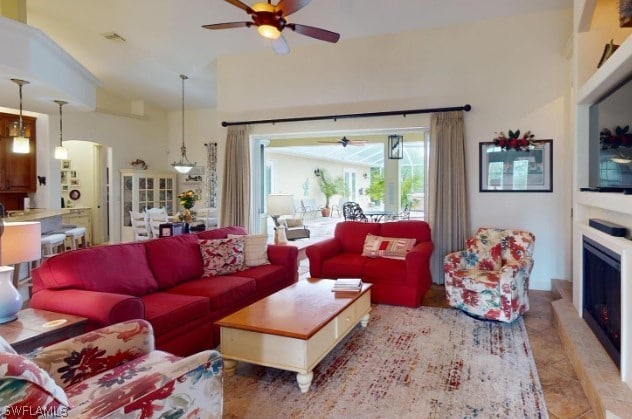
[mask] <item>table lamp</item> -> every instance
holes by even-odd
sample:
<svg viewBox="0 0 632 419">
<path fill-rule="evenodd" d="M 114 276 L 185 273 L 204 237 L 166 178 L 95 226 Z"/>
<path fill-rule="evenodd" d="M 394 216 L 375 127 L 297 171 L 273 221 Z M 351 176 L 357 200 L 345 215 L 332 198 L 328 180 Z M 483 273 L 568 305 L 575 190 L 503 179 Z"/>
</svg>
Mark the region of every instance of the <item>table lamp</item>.
<svg viewBox="0 0 632 419">
<path fill-rule="evenodd" d="M 22 308 L 22 298 L 18 290 L 13 286 L 12 275 L 14 267 L 5 265 L 11 265 L 41 259 L 41 224 L 38 222 L 10 222 L 0 225 L 0 324 L 12 321 L 17 318 L 16 313 Z"/>
<path fill-rule="evenodd" d="M 267 197 L 267 213 L 271 216 L 274 221 L 276 226 L 279 226 L 278 219 L 281 215 L 289 215 L 294 213 L 294 202 L 292 194 L 269 194 Z"/>
</svg>

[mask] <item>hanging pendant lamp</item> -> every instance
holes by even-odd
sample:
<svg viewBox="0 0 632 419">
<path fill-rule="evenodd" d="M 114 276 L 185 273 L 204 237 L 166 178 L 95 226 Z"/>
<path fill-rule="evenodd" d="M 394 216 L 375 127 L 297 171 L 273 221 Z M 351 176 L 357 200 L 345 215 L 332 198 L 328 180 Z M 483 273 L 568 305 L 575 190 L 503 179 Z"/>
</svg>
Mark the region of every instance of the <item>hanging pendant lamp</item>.
<svg viewBox="0 0 632 419">
<path fill-rule="evenodd" d="M 66 160 L 68 157 L 68 150 L 63 145 L 63 139 L 62 110 L 62 106 L 68 103 L 68 102 L 61 100 L 54 100 L 55 103 L 59 105 L 59 146 L 56 146 L 54 152 L 54 158 L 60 160 Z"/>
<path fill-rule="evenodd" d="M 181 109 L 182 117 L 182 135 L 181 156 L 179 162 L 174 162 L 171 164 L 174 169 L 180 173 L 185 174 L 189 172 L 197 163 L 190 163 L 187 157 L 186 152 L 185 139 L 184 122 L 184 81 L 189 78 L 185 75 L 180 75 L 182 82 L 182 111 Z"/>
<path fill-rule="evenodd" d="M 30 151 L 30 143 L 29 139 L 25 135 L 25 131 L 22 116 L 22 86 L 29 83 L 28 81 L 17 79 L 11 79 L 12 82 L 16 83 L 19 87 L 19 124 L 11 130 L 14 137 L 12 151 L 15 153 L 24 154 L 28 154 Z"/>
</svg>

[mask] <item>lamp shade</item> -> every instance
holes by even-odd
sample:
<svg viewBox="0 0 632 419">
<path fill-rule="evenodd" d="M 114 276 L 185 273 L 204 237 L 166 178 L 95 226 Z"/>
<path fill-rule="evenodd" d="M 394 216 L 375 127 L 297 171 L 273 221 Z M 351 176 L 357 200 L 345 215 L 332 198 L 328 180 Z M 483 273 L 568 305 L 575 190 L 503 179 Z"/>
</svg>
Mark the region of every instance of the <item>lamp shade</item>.
<svg viewBox="0 0 632 419">
<path fill-rule="evenodd" d="M 4 224 L 4 231 L 0 237 L 0 266 L 9 265 L 41 259 L 41 224 L 38 222 L 9 222 Z"/>
<path fill-rule="evenodd" d="M 13 145 L 12 150 L 14 153 L 23 154 L 28 154 L 30 151 L 30 142 L 29 138 L 22 136 L 18 136 L 13 138 Z"/>
<path fill-rule="evenodd" d="M 267 213 L 272 216 L 288 215 L 294 213 L 294 202 L 292 194 L 271 194 L 267 196 Z"/>
</svg>

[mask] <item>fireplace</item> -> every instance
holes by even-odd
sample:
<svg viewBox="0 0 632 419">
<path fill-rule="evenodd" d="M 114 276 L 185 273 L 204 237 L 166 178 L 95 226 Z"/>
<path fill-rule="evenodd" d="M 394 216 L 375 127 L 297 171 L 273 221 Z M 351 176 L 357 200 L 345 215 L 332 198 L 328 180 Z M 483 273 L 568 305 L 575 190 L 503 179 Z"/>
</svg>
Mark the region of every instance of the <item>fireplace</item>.
<svg viewBox="0 0 632 419">
<path fill-rule="evenodd" d="M 621 346 L 621 257 L 616 253 L 583 235 L 583 317 L 616 365 L 620 368 L 621 360 L 620 354 Z"/>
</svg>

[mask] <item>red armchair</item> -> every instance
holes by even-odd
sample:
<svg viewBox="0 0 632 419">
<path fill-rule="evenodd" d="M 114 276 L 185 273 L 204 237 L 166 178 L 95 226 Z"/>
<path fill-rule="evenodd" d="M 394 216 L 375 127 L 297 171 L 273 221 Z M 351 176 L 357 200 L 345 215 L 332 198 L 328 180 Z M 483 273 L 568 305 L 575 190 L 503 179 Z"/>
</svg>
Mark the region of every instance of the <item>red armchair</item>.
<svg viewBox="0 0 632 419">
<path fill-rule="evenodd" d="M 310 275 L 315 278 L 360 278 L 365 282 L 373 284 L 371 294 L 373 302 L 414 307 L 419 307 L 432 282 L 430 273 L 429 262 L 433 247 L 429 225 L 425 221 L 413 221 L 371 223 L 352 221 L 345 221 L 337 224 L 332 238 L 313 244 L 306 248 L 306 252 L 310 267 Z M 362 256 L 366 238 L 369 234 L 389 238 L 403 238 L 414 239 L 414 245 L 402 258 L 376 257 Z"/>
</svg>

